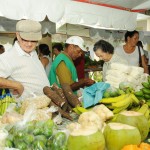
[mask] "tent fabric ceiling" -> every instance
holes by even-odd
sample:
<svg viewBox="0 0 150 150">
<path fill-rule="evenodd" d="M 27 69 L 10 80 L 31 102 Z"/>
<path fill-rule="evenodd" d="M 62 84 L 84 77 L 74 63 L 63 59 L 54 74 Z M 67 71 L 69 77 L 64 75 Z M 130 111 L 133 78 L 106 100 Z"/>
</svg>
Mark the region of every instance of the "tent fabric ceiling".
<svg viewBox="0 0 150 150">
<path fill-rule="evenodd" d="M 28 19 L 32 19 L 38 21 L 42 21 L 44 20 L 46 16 L 52 22 L 58 24 L 63 24 L 67 23 L 74 24 L 79 24 L 88 26 L 96 28 L 110 28 L 131 30 L 135 29 L 136 25 L 136 23 L 137 13 L 128 11 L 120 10 L 92 4 L 86 2 L 95 2 L 108 4 L 117 6 L 130 8 L 134 9 L 138 8 L 139 9 L 147 9 L 150 5 L 150 1 L 148 0 L 81 0 L 84 3 L 76 2 L 80 0 L 45 0 L 40 1 L 34 0 L 0 0 L 0 16 L 8 18 L 13 20 Z M 43 32 L 46 32 L 50 29 L 47 29 Z M 2 24 L 0 21 L 0 25 Z"/>
<path fill-rule="evenodd" d="M 112 6 L 118 6 L 118 8 L 121 7 L 119 8 L 124 8 L 133 10 L 138 9 L 150 9 L 150 1 L 148 0 L 74 0 L 77 1 L 91 3 L 100 4 L 98 5 L 108 4 L 109 7 L 109 5 Z"/>
<path fill-rule="evenodd" d="M 55 22 L 55 23 L 61 19 L 63 15 L 65 10 L 65 6 L 70 0 L 44 0 L 40 1 L 34 0 L 0 0 L 0 16 L 3 16 L 7 18 L 16 20 L 25 19 L 32 19 L 38 21 L 43 21 L 47 15 L 50 21 Z"/>
<path fill-rule="evenodd" d="M 88 1 L 101 3 L 110 4 L 115 6 L 119 6 L 132 9 L 137 6 L 146 1 L 148 0 L 90 0 Z"/>
<path fill-rule="evenodd" d="M 8 19 L 4 17 L 0 17 L 0 31 L 3 32 L 15 32 L 16 30 L 15 26 L 16 27 L 17 20 L 14 20 Z M 47 33 L 52 34 L 56 33 L 56 24 L 50 21 L 45 20 L 40 22 L 42 26 L 42 33 L 45 34 Z"/>
<path fill-rule="evenodd" d="M 77 24 L 79 24 L 89 26 L 96 28 L 110 28 L 121 29 L 134 30 L 136 26 L 136 23 L 137 13 L 127 11 L 119 10 L 111 8 L 103 7 L 104 6 L 91 5 L 86 3 L 82 3 L 76 2 L 75 1 L 68 4 L 65 10 L 64 18 L 63 19 L 64 23 Z"/>
</svg>

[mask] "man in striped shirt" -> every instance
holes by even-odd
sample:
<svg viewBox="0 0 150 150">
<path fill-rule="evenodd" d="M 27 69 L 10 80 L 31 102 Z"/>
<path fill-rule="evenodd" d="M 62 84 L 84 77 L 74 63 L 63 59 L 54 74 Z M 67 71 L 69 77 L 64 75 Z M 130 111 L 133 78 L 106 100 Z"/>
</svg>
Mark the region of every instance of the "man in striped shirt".
<svg viewBox="0 0 150 150">
<path fill-rule="evenodd" d="M 39 60 L 36 52 L 35 49 L 39 40 L 42 38 L 41 28 L 41 24 L 35 21 L 29 20 L 20 20 L 16 25 L 16 31 L 17 41 L 16 41 L 11 49 L 1 55 L 0 56 L 0 75 L 1 79 L 5 78 L 7 80 L 7 84 L 11 85 L 11 89 L 19 88 L 18 89 L 17 95 L 18 94 L 23 96 L 20 98 L 25 98 L 29 96 L 32 92 L 33 93 L 43 94 L 43 89 L 45 86 L 49 86 L 49 82 L 46 75 L 44 68 Z M 16 86 L 18 87 L 13 86 L 13 85 L 10 80 L 17 81 L 18 84 L 18 82 L 23 86 Z"/>
</svg>

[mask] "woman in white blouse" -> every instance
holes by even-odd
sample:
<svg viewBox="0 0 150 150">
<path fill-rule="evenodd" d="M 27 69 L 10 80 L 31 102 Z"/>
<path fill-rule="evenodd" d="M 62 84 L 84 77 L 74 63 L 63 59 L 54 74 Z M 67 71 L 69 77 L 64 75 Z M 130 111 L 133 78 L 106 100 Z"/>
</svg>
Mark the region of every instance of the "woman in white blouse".
<svg viewBox="0 0 150 150">
<path fill-rule="evenodd" d="M 135 66 L 140 66 L 140 61 L 141 63 L 141 67 L 145 68 L 144 69 L 144 72 L 147 73 L 148 73 L 148 68 L 145 62 L 145 59 L 143 50 L 141 49 L 142 48 L 138 49 L 137 43 L 139 40 L 139 32 L 135 30 L 133 31 L 127 31 L 125 34 L 125 45 L 120 46 L 115 49 L 115 53 L 119 55 L 125 59 L 127 60 L 128 64 L 128 65 Z"/>
</svg>

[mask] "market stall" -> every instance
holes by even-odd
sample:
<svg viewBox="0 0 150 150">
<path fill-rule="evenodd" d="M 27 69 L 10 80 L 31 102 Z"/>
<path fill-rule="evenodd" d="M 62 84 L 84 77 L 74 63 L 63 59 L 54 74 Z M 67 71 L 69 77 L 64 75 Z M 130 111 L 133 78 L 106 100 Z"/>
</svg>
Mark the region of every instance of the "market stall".
<svg viewBox="0 0 150 150">
<path fill-rule="evenodd" d="M 125 82 L 118 83 L 118 87 L 111 86 L 110 83 L 98 82 L 90 87 L 85 88 L 83 92 L 80 93 L 80 99 L 73 93 L 67 84 L 62 85 L 62 88 L 58 88 L 56 84 L 51 87 L 45 87 L 44 90 L 45 95 L 38 96 L 34 95 L 26 99 L 22 103 L 18 102 L 13 98 L 7 97 L 7 93 L 1 101 L 0 142 L 1 149 L 15 148 L 20 150 L 29 149 L 35 150 L 39 149 L 44 150 L 50 149 L 55 150 L 77 150 L 81 149 L 90 150 L 103 150 L 107 147 L 107 150 L 122 150 L 127 149 L 132 146 L 144 150 L 149 150 L 150 145 L 149 144 L 148 135 L 150 126 L 149 125 L 149 105 L 150 75 L 141 81 L 142 83 L 140 91 L 136 91 L 133 84 Z M 141 73 L 136 73 L 142 75 L 142 70 Z M 141 69 L 137 67 L 136 69 Z"/>
<path fill-rule="evenodd" d="M 124 65 L 116 64 L 112 64 L 107 76 L 106 81 L 102 83 L 102 77 L 99 79 L 100 74 L 90 77 L 96 82 L 92 86 L 86 87 L 74 93 L 68 84 L 62 84 L 60 88 L 55 84 L 43 88 L 44 95 L 38 95 L 38 93 L 30 93 L 27 98 L 21 99 L 21 100 L 9 95 L 4 91 L 0 100 L 0 150 L 7 150 L 77 150 L 128 150 L 131 148 L 142 150 L 149 150 L 150 146 L 148 136 L 150 129 L 150 76 L 144 73 L 143 68 L 137 67 L 131 67 Z M 40 2 L 36 6 L 37 0 L 32 0 L 23 2 L 19 0 L 12 1 L 10 0 L 1 1 L 0 10 L 0 16 L 15 20 L 10 27 L 14 26 L 16 20 L 25 19 L 27 18 L 39 21 L 43 21 L 47 17 L 52 23 L 59 23 L 60 26 L 65 23 L 86 25 L 86 26 L 98 28 L 115 28 L 122 31 L 120 34 L 110 33 L 121 39 L 123 30 L 131 30 L 135 29 L 137 12 L 146 11 L 149 7 L 149 0 L 139 0 L 138 3 L 133 2 L 113 1 L 108 5 L 107 2 L 100 0 L 98 4 L 97 1 L 81 1 L 61 0 L 63 1 L 56 0 L 55 3 L 51 0 L 45 0 Z M 46 27 L 43 31 L 43 33 L 51 32 L 49 20 L 42 24 Z M 1 23 L 2 30 L 8 30 L 2 22 Z M 103 32 L 103 36 L 108 36 L 108 34 Z M 106 4 L 108 6 L 102 6 L 102 2 Z M 120 6 L 123 5 L 127 8 L 127 10 Z M 128 6 L 132 4 L 132 8 Z M 9 23 L 10 20 L 5 19 Z M 117 4 L 116 8 L 113 7 Z"/>
</svg>

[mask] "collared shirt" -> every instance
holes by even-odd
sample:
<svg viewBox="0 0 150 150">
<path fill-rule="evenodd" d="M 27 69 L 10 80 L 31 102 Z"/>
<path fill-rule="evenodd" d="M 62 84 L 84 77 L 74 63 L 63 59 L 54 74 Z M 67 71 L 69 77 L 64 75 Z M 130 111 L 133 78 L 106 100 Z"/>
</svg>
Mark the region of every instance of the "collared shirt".
<svg viewBox="0 0 150 150">
<path fill-rule="evenodd" d="M 109 70 L 111 67 L 111 63 L 116 63 L 114 62 L 124 64 L 128 64 L 128 62 L 124 59 L 118 55 L 114 53 L 112 56 L 113 57 L 109 60 L 111 61 L 105 62 L 104 61 L 103 68 L 103 81 L 105 81 L 106 74 L 107 70 Z"/>
<path fill-rule="evenodd" d="M 7 79 L 18 81 L 24 86 L 24 91 L 22 95 L 22 98 L 27 97 L 32 93 L 43 94 L 43 89 L 45 86 L 49 86 L 49 82 L 47 77 L 43 66 L 39 59 L 35 50 L 33 51 L 29 54 L 22 50 L 17 41 L 12 48 L 8 51 L 0 55 L 0 77 L 9 78 Z"/>
</svg>

